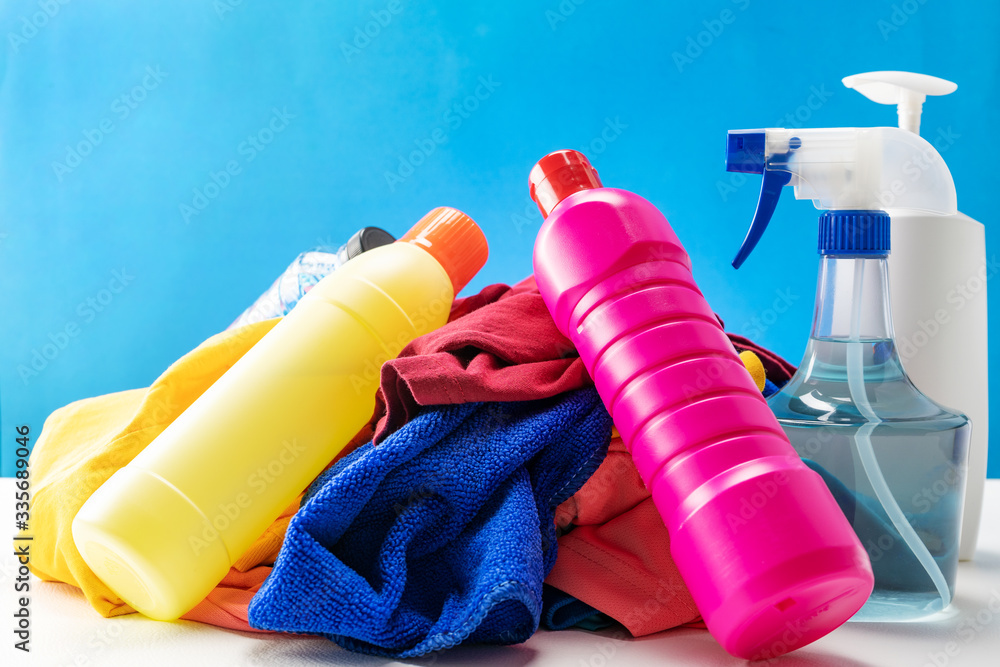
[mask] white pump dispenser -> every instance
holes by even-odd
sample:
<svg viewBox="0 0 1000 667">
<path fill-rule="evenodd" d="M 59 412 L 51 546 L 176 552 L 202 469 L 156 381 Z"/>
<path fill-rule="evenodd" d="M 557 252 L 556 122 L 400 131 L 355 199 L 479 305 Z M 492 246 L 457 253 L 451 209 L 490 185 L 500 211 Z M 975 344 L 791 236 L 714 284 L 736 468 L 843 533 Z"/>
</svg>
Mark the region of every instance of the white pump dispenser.
<svg viewBox="0 0 1000 667">
<path fill-rule="evenodd" d="M 970 560 L 975 550 L 980 525 L 988 443 L 988 407 L 986 262 L 984 225 L 959 212 L 949 215 L 929 215 L 913 210 L 894 210 L 890 204 L 884 206 L 891 217 L 891 253 L 888 260 L 892 321 L 904 367 L 915 385 L 934 401 L 967 414 L 972 423 L 965 505 L 959 554 L 961 560 Z M 921 107 L 927 95 L 947 95 L 957 88 L 955 83 L 931 76 L 908 72 L 883 71 L 845 76 L 842 83 L 880 104 L 897 104 L 899 127 L 919 135 Z M 950 132 L 939 132 L 937 150 L 942 153 L 951 145 Z M 918 176 L 924 165 L 915 161 L 906 168 Z"/>
<path fill-rule="evenodd" d="M 877 103 L 897 106 L 900 128 L 919 135 L 920 121 L 922 107 L 927 95 L 946 95 L 957 90 L 957 84 L 940 78 L 910 72 L 892 71 L 882 71 L 847 76 L 842 81 L 845 86 L 854 89 Z"/>
</svg>

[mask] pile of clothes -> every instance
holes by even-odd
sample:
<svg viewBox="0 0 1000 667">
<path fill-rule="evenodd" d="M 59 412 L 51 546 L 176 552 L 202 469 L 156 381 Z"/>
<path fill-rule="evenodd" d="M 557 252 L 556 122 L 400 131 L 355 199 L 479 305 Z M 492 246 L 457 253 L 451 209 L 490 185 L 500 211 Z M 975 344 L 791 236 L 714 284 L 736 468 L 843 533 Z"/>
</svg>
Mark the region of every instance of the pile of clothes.
<svg viewBox="0 0 1000 667">
<path fill-rule="evenodd" d="M 539 627 L 597 629 L 620 623 L 635 637 L 701 621 L 670 556 L 669 536 L 574 347 L 557 330 L 531 277 L 515 286 L 493 285 L 454 303 L 449 324 L 410 343 L 397 358 L 383 364 L 376 408 L 369 422 L 301 497 L 295 500 L 236 563 L 217 588 L 183 618 L 244 631 L 278 631 L 324 635 L 350 650 L 408 658 L 466 642 L 508 644 L 525 641 Z M 129 462 L 276 324 L 275 319 L 235 328 L 213 337 L 174 363 L 150 387 L 82 400 L 51 414 L 33 451 L 35 547 L 32 569 L 40 578 L 79 586 L 95 610 L 108 617 L 134 612 L 90 571 L 73 543 L 70 527 L 79 508 L 106 479 Z M 795 368 L 741 336 L 729 336 L 765 397 L 787 382 Z"/>
</svg>

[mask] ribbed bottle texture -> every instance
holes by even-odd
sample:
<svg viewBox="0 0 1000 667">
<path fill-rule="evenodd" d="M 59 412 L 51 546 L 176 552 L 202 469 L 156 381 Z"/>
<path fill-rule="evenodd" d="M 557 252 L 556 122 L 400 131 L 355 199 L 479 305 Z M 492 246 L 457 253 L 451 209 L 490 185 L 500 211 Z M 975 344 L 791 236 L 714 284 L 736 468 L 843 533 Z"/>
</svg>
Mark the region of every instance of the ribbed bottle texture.
<svg viewBox="0 0 1000 667">
<path fill-rule="evenodd" d="M 662 214 L 647 200 L 623 190 L 596 188 L 571 192 L 553 207 L 536 240 L 534 263 L 536 282 L 557 325 L 576 346 L 671 534 L 670 551 L 710 631 L 730 653 L 747 658 L 771 658 L 813 641 L 840 625 L 863 604 L 871 590 L 871 570 L 864 551 L 821 479 L 800 461 L 693 279 L 689 257 Z"/>
<path fill-rule="evenodd" d="M 707 447 L 723 440 L 753 435 L 752 442 L 743 444 L 748 454 L 794 456 L 783 433 L 694 280 L 687 255 L 658 210 L 644 200 L 619 190 L 590 190 L 588 201 L 573 198 L 592 221 L 611 216 L 616 218 L 590 227 L 601 228 L 602 242 L 594 244 L 605 257 L 600 278 L 589 285 L 561 291 L 562 326 L 581 355 L 645 482 L 650 486 L 675 457 L 690 449 Z M 620 218 L 635 221 L 662 220 L 641 239 L 639 227 L 619 229 L 620 238 L 612 239 Z M 538 266 L 535 270 L 544 295 L 548 290 L 546 267 Z M 565 248 L 562 255 L 585 261 L 583 248 Z M 659 509 L 666 520 L 676 511 L 676 505 L 672 501 Z M 580 295 L 573 304 L 564 299 L 575 291 Z M 573 244 L 567 238 L 559 238 L 559 245 Z M 664 491 L 671 501 L 678 495 Z"/>
</svg>

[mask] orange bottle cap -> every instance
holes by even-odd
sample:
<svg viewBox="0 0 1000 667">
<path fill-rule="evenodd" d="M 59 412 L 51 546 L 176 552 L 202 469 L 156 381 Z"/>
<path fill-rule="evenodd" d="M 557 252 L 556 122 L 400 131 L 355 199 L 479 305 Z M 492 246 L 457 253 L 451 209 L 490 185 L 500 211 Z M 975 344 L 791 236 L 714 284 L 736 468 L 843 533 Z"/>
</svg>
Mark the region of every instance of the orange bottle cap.
<svg viewBox="0 0 1000 667">
<path fill-rule="evenodd" d="M 437 260 L 449 275 L 456 295 L 460 292 L 484 265 L 488 256 L 488 245 L 484 233 L 471 218 L 459 210 L 448 207 L 439 207 L 430 211 L 402 237 L 397 241 L 413 244 L 425 250 Z"/>
</svg>

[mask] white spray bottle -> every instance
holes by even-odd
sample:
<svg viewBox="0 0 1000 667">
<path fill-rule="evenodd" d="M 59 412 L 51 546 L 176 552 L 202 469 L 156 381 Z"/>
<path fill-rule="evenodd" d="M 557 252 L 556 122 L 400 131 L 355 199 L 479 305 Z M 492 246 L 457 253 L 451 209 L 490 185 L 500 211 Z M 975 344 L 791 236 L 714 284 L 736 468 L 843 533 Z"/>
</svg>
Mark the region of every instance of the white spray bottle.
<svg viewBox="0 0 1000 667">
<path fill-rule="evenodd" d="M 973 423 L 959 558 L 970 561 L 976 546 L 981 519 L 988 447 L 987 278 L 984 225 L 959 212 L 944 216 L 897 208 L 894 201 L 901 193 L 891 190 L 883 194 L 883 207 L 891 216 L 891 253 L 887 261 L 891 288 L 891 315 L 899 352 L 908 375 L 923 392 L 937 402 L 965 413 Z M 956 84 L 936 77 L 907 72 L 885 71 L 846 76 L 842 83 L 880 104 L 898 105 L 899 127 L 919 135 L 921 107 L 927 95 L 946 95 L 957 89 Z M 912 160 L 906 165 L 904 178 L 899 181 L 897 190 L 908 188 L 929 164 L 923 160 Z M 928 139 L 941 154 L 946 151 L 954 142 L 950 128 Z"/>
</svg>

